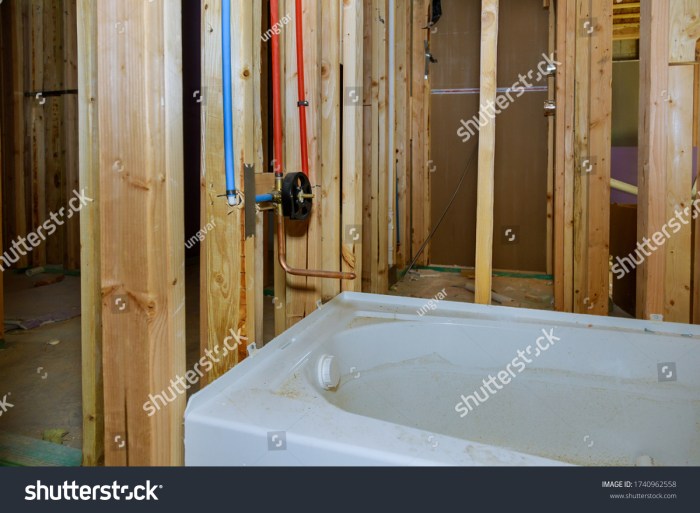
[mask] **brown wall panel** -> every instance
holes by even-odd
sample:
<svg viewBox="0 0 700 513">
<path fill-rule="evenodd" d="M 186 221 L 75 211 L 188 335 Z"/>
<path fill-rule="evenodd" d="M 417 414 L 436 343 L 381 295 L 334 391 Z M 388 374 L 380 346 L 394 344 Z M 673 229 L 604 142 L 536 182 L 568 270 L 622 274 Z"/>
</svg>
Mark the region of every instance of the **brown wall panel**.
<svg viewBox="0 0 700 513">
<path fill-rule="evenodd" d="M 495 268 L 546 271 L 547 141 L 547 123 L 542 107 L 547 97 L 546 91 L 529 92 L 518 98 L 497 118 L 496 169 L 494 225 L 494 264 Z M 431 177 L 432 203 L 432 219 L 438 220 L 451 197 L 477 141 L 476 135 L 465 143 L 457 134 L 461 120 L 469 120 L 478 113 L 480 13 L 480 0 L 443 0 L 444 15 L 432 36 L 432 52 L 439 62 L 431 67 L 433 94 L 431 98 L 432 139 L 431 156 L 434 165 Z M 522 75 L 536 69 L 548 47 L 548 14 L 540 0 L 501 0 L 498 75 L 498 88 L 509 87 Z M 476 219 L 476 162 L 474 162 L 454 204 L 433 240 L 431 264 L 474 266 Z M 518 244 L 504 244 L 501 230 L 509 226 L 518 227 Z M 459 89 L 459 94 L 443 94 L 447 89 Z M 529 81 L 536 86 L 546 86 L 546 80 L 539 82 Z M 474 89 L 473 93 L 465 93 L 464 89 Z"/>
</svg>

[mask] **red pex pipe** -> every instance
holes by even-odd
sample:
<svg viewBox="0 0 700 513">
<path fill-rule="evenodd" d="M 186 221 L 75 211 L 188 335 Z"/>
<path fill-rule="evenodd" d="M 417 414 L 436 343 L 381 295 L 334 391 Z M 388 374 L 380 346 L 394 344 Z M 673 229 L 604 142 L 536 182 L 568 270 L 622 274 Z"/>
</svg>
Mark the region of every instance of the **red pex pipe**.
<svg viewBox="0 0 700 513">
<path fill-rule="evenodd" d="M 295 7 L 297 67 L 298 85 L 298 103 L 300 119 L 301 164 L 303 173 L 308 177 L 309 175 L 308 152 L 308 140 L 306 118 L 306 107 L 309 105 L 305 98 L 305 84 L 303 44 L 302 0 L 296 0 Z"/>
<path fill-rule="evenodd" d="M 279 31 L 273 29 L 279 24 L 279 4 L 278 0 L 270 0 L 270 25 L 273 31 L 271 39 L 272 67 L 272 84 L 273 106 L 273 114 L 274 172 L 276 177 L 282 177 L 284 173 L 283 159 L 282 132 L 281 82 L 280 71 L 280 54 Z"/>
</svg>

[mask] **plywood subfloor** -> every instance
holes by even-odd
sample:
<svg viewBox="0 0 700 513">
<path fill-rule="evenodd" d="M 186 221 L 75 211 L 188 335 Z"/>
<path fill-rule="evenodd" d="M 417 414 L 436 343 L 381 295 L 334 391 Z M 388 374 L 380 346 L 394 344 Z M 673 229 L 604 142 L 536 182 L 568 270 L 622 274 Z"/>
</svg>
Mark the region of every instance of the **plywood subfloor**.
<svg viewBox="0 0 700 513">
<path fill-rule="evenodd" d="M 4 349 L 0 349 L 0 400 L 7 394 L 7 401 L 13 406 L 3 413 L 0 419 L 0 431 L 32 438 L 41 439 L 45 430 L 59 429 L 68 432 L 63 439 L 64 445 L 81 449 L 82 443 L 80 338 L 80 317 L 68 321 L 48 325 L 32 330 L 16 330 L 6 334 Z"/>
<path fill-rule="evenodd" d="M 390 294 L 405 297 L 413 297 L 427 299 L 435 298 L 444 288 L 447 301 L 474 303 L 474 294 L 467 288 L 473 288 L 474 282 L 474 270 L 463 270 L 459 272 L 429 269 L 423 269 L 416 271 L 412 271 L 390 289 Z M 517 273 L 496 273 L 493 278 L 493 285 L 492 289 L 494 298 L 493 305 L 541 310 L 554 310 L 553 295 L 553 282 L 545 276 L 529 277 L 526 273 L 519 277 Z M 629 314 L 610 302 L 609 315 L 613 317 L 632 318 Z"/>
<path fill-rule="evenodd" d="M 63 445 L 78 449 L 82 448 L 81 357 L 80 316 L 67 321 L 50 324 L 32 330 L 13 330 L 6 334 L 4 348 L 0 348 L 0 401 L 7 393 L 7 400 L 12 406 L 0 416 L 0 431 L 40 440 L 45 430 L 62 430 L 68 432 L 63 439 Z M 79 278 L 67 277 L 57 285 L 35 288 L 31 284 L 42 277 L 27 278 L 23 274 L 6 274 L 5 297 L 9 315 L 24 317 L 60 311 L 80 304 Z M 196 259 L 186 266 L 187 308 L 187 356 L 188 370 L 199 358 L 199 263 Z M 187 393 L 196 393 L 197 387 L 193 386 Z"/>
<path fill-rule="evenodd" d="M 473 271 L 453 272 L 443 272 L 430 269 L 426 270 L 412 271 L 391 289 L 390 294 L 399 296 L 431 299 L 444 289 L 447 301 L 474 303 L 474 293 L 467 289 L 474 286 Z M 553 310 L 553 281 L 545 279 L 526 278 L 507 276 L 494 276 L 493 283 L 494 298 L 499 298 L 501 302 L 494 300 L 492 304 L 504 306 L 546 310 Z"/>
</svg>

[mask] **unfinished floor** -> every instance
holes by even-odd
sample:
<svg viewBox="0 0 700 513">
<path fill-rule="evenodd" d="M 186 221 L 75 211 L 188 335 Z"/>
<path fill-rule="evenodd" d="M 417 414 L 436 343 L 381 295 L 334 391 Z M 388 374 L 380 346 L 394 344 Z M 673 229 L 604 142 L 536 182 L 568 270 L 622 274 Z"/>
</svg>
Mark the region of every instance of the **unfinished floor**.
<svg viewBox="0 0 700 513">
<path fill-rule="evenodd" d="M 61 440 L 64 446 L 82 450 L 81 357 L 80 280 L 78 276 L 65 276 L 58 270 L 29 277 L 25 273 L 11 272 L 5 276 L 5 289 L 7 308 L 5 322 L 7 330 L 4 347 L 0 347 L 0 374 L 2 378 L 0 398 L 6 394 L 12 407 L 0 417 L 0 431 L 39 440 L 62 434 Z M 186 267 L 187 286 L 187 368 L 191 368 L 199 358 L 199 260 L 193 258 Z M 265 343 L 274 337 L 273 304 L 269 300 L 266 304 Z M 199 386 L 193 386 L 188 392 L 188 396 L 197 391 Z"/>
</svg>

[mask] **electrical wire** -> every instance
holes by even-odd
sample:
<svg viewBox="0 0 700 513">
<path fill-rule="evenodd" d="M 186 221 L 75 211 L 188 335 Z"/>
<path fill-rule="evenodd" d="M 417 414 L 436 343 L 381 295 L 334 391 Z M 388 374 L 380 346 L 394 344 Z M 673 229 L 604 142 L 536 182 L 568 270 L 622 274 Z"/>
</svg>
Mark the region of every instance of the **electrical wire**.
<svg viewBox="0 0 700 513">
<path fill-rule="evenodd" d="M 476 144 L 469 158 L 452 197 L 440 218 L 428 237 L 424 242 L 417 253 L 414 257 L 409 266 L 405 272 L 404 277 L 405 278 L 416 264 L 417 260 L 418 260 L 430 241 L 434 236 L 441 225 L 457 197 L 460 189 L 470 168 L 471 168 L 478 151 L 478 144 Z"/>
</svg>

